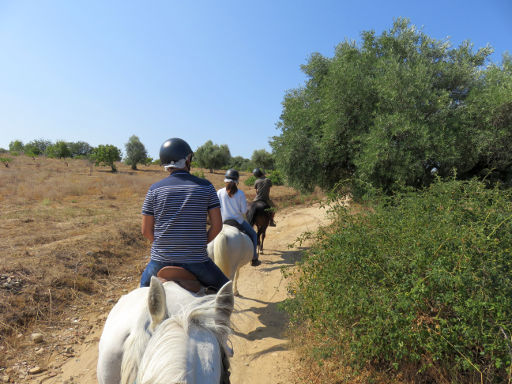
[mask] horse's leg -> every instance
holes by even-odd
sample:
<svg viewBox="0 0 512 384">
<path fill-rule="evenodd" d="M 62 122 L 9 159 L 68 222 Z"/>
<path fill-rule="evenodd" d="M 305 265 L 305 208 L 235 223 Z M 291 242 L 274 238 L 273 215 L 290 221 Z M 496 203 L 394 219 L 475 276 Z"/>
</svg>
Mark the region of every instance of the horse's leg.
<svg viewBox="0 0 512 384">
<path fill-rule="evenodd" d="M 236 269 L 238 270 L 236 270 L 233 282 L 233 294 L 236 296 L 240 295 L 239 294 L 237 287 L 237 282 L 239 274 L 239 268 Z"/>
<path fill-rule="evenodd" d="M 258 234 L 257 232 L 258 240 L 257 250 L 258 256 L 263 253 L 262 250 L 262 241 L 261 239 L 262 233 L 260 228 L 258 228 Z"/>
<path fill-rule="evenodd" d="M 263 245 L 266 233 L 266 228 L 262 231 L 261 238 L 261 245 L 260 243 L 261 250 L 261 254 L 265 253 L 263 251 Z"/>
</svg>

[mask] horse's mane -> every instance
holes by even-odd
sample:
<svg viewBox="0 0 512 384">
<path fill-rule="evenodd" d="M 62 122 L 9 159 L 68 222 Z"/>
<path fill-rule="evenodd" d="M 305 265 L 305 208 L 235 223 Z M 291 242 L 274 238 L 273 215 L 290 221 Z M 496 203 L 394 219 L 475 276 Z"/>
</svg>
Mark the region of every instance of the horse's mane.
<svg viewBox="0 0 512 384">
<path fill-rule="evenodd" d="M 121 384 L 143 383 L 142 374 L 145 382 L 180 382 L 186 376 L 185 365 L 186 361 L 177 359 L 170 364 L 168 363 L 159 365 L 160 359 L 150 358 L 156 356 L 186 356 L 186 350 L 188 335 L 190 327 L 195 327 L 212 332 L 218 342 L 223 355 L 223 365 L 224 369 L 229 369 L 229 360 L 224 358 L 227 353 L 227 340 L 231 330 L 228 316 L 226 321 L 225 311 L 232 311 L 228 306 L 224 308 L 220 307 L 215 295 L 209 295 L 196 298 L 191 302 L 182 306 L 180 311 L 166 319 L 156 328 L 152 335 L 149 329 L 150 318 L 149 310 L 141 316 L 137 324 L 137 329 L 128 336 L 124 343 L 123 357 L 121 371 Z M 171 373 L 177 377 L 170 377 Z M 179 348 L 184 348 L 180 352 Z M 151 374 L 151 378 L 146 377 Z"/>
</svg>

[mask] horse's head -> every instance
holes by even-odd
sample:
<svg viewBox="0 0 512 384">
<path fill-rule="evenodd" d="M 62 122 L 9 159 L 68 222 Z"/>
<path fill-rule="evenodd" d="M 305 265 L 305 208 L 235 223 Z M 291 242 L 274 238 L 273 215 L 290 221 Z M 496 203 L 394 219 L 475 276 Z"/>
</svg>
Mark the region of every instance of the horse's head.
<svg viewBox="0 0 512 384">
<path fill-rule="evenodd" d="M 131 334 L 125 342 L 123 357 L 123 367 L 130 367 L 130 371 L 123 370 L 121 383 L 131 384 L 135 383 L 140 384 L 188 383 L 219 383 L 224 370 L 230 367 L 226 358 L 227 338 L 230 332 L 230 317 L 233 310 L 234 302 L 231 282 L 226 283 L 217 294 L 198 297 L 189 293 L 183 294 L 183 289 L 174 283 L 161 283 L 157 278 L 152 277 L 147 300 L 149 326 Z"/>
</svg>

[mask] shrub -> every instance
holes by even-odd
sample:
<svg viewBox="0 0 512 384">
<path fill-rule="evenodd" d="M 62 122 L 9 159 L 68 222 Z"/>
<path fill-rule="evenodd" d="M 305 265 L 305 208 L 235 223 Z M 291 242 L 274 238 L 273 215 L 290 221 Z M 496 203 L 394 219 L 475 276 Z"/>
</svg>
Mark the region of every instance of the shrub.
<svg viewBox="0 0 512 384">
<path fill-rule="evenodd" d="M 276 170 L 272 170 L 268 172 L 267 177 L 271 180 L 273 185 L 275 186 L 282 185 L 284 184 L 283 179 L 283 177 L 280 171 Z"/>
<path fill-rule="evenodd" d="M 299 278 L 292 288 L 296 296 L 285 305 L 291 314 L 292 325 L 308 324 L 325 341 L 325 352 L 348 353 L 351 363 L 363 362 L 396 370 L 412 366 L 417 378 L 433 382 L 441 374 L 449 382 L 476 382 L 501 383 L 511 379 L 512 287 L 512 190 L 486 189 L 483 183 L 475 181 L 464 182 L 452 181 L 438 182 L 420 193 L 404 193 L 375 202 L 369 210 L 353 215 L 339 207 L 333 233 L 318 233 L 319 243 L 306 256 L 299 268 Z"/>
<path fill-rule="evenodd" d="M 244 182 L 245 185 L 250 187 L 254 186 L 255 180 L 256 182 L 256 177 L 253 175 L 252 175 L 248 177 Z"/>
<path fill-rule="evenodd" d="M 205 176 L 203 170 L 201 170 L 197 172 L 192 172 L 191 174 L 194 176 L 205 179 Z"/>
</svg>

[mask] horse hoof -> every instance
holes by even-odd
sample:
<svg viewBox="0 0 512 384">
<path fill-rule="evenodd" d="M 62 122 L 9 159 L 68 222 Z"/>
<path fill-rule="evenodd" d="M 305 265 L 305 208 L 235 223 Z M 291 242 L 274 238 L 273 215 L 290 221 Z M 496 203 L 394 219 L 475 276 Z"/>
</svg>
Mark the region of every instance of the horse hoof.
<svg viewBox="0 0 512 384">
<path fill-rule="evenodd" d="M 251 265 L 255 267 L 260 265 L 261 263 L 262 262 L 258 259 L 253 260 L 251 261 Z"/>
</svg>

